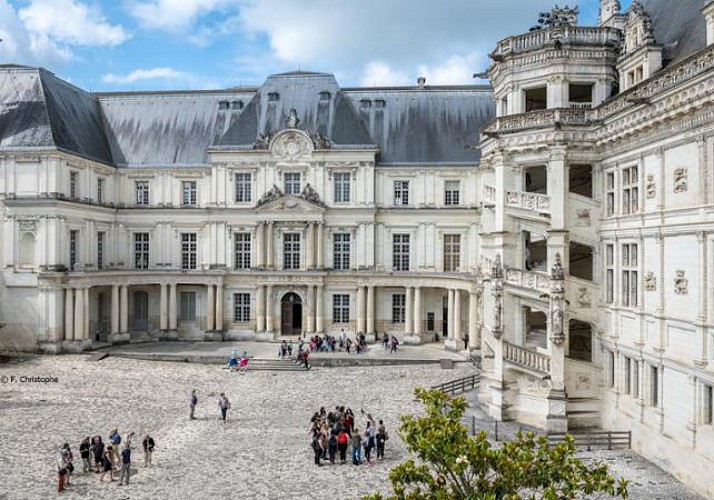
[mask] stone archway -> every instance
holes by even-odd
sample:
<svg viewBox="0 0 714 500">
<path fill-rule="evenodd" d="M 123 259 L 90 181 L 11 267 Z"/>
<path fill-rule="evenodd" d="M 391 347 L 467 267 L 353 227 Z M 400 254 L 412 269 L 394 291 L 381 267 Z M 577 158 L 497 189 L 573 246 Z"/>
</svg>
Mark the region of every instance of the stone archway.
<svg viewBox="0 0 714 500">
<path fill-rule="evenodd" d="M 281 298 L 281 335 L 301 335 L 302 331 L 303 307 L 303 302 L 299 295 L 293 292 L 288 292 Z"/>
</svg>

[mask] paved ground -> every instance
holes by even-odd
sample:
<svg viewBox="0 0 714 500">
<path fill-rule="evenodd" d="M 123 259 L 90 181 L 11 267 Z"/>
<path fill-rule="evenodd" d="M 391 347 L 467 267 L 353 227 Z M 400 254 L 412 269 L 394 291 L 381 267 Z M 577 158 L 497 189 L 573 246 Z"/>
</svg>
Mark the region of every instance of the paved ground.
<svg viewBox="0 0 714 500">
<path fill-rule="evenodd" d="M 116 482 L 100 484 L 96 475 L 77 476 L 63 498 L 128 499 L 240 498 L 245 499 L 352 499 L 373 491 L 389 492 L 388 469 L 404 459 L 404 449 L 395 432 L 400 414 L 419 411 L 411 392 L 416 385 L 432 385 L 473 373 L 468 364 L 459 364 L 455 370 L 441 370 L 438 365 L 317 368 L 309 372 L 269 372 L 229 373 L 216 366 L 166 362 L 151 362 L 110 357 L 100 362 L 89 362 L 86 355 L 35 358 L 21 363 L 0 364 L 0 499 L 25 500 L 53 498 L 56 478 L 55 449 L 64 441 L 70 442 L 76 455 L 81 436 L 99 434 L 105 437 L 114 425 L 123 433 L 151 431 L 157 442 L 153 469 L 143 469 L 140 453 L 135 453 L 138 471 L 129 486 L 118 487 Z M 321 405 L 339 404 L 372 412 L 375 417 L 384 419 L 392 437 L 387 443 L 386 460 L 373 466 L 334 465 L 317 468 L 312 464 L 306 431 L 309 417 Z M 653 485 L 634 493 L 631 498 L 698 499 L 671 478 L 640 459 L 625 455 L 603 457 L 630 479 Z M 216 399 L 219 391 L 225 391 L 234 403 L 227 424 L 219 423 Z M 187 420 L 186 396 L 191 388 L 198 388 L 200 402 L 196 421 Z M 19 383 L 20 376 L 57 377 L 57 383 Z M 16 381 L 1 382 L 13 375 Z"/>
</svg>

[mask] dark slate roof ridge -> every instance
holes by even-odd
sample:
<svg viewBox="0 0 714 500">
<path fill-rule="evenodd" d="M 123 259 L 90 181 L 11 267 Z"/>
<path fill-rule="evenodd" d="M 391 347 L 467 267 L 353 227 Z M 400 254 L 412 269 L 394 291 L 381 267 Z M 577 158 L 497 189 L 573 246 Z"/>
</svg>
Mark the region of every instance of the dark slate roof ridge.
<svg viewBox="0 0 714 500">
<path fill-rule="evenodd" d="M 430 91 L 434 92 L 437 91 L 441 92 L 448 91 L 467 91 L 471 92 L 476 91 L 493 92 L 493 87 L 489 85 L 477 84 L 465 84 L 463 85 L 428 85 L 423 87 L 413 86 L 389 86 L 381 87 L 377 86 L 369 87 L 341 87 L 342 91 L 351 93 L 362 92 L 377 92 L 381 91 L 400 92 L 418 91 L 421 92 Z"/>
</svg>

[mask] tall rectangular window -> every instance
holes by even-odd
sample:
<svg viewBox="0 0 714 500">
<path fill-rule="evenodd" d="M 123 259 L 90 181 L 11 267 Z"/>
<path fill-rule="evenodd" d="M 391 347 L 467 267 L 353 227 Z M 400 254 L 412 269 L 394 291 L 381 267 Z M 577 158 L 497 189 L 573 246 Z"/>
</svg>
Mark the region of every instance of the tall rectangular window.
<svg viewBox="0 0 714 500">
<path fill-rule="evenodd" d="M 148 269 L 149 265 L 149 233 L 143 232 L 141 233 L 134 233 L 134 269 Z"/>
<path fill-rule="evenodd" d="M 405 322 L 405 314 L 406 310 L 405 306 L 406 302 L 406 298 L 405 294 L 392 294 L 392 323 L 400 324 Z"/>
<path fill-rule="evenodd" d="M 333 174 L 334 190 L 334 203 L 346 203 L 350 202 L 350 178 L 351 174 L 347 172 L 336 172 Z"/>
<path fill-rule="evenodd" d="M 249 293 L 234 293 L 234 322 L 241 322 L 245 323 L 250 321 L 250 303 L 251 297 Z"/>
<path fill-rule="evenodd" d="M 444 271 L 449 272 L 457 271 L 460 266 L 460 235 L 446 234 L 444 237 Z"/>
<path fill-rule="evenodd" d="M 410 265 L 410 234 L 393 234 L 393 270 L 398 271 L 409 271 Z"/>
<path fill-rule="evenodd" d="M 197 181 L 182 181 L 182 205 L 195 206 L 197 203 Z"/>
<path fill-rule="evenodd" d="M 349 315 L 349 294 L 333 294 L 332 298 L 333 300 L 333 323 L 349 323 L 350 320 Z"/>
<path fill-rule="evenodd" d="M 348 233 L 336 233 L 333 237 L 333 268 L 336 270 L 350 270 L 350 251 L 351 235 Z"/>
<path fill-rule="evenodd" d="M 96 263 L 98 271 L 104 268 L 104 250 L 105 238 L 106 232 L 97 232 L 97 261 Z"/>
<path fill-rule="evenodd" d="M 149 205 L 149 181 L 138 181 L 135 183 L 136 197 L 136 205 Z"/>
<path fill-rule="evenodd" d="M 656 366 L 650 365 L 650 389 L 649 400 L 650 406 L 657 407 L 659 406 L 659 368 Z"/>
<path fill-rule="evenodd" d="M 614 302 L 614 245 L 608 243 L 605 247 L 605 253 L 606 257 L 605 262 L 605 272 L 606 274 L 605 279 L 606 287 L 605 294 L 606 303 L 610 304 Z"/>
<path fill-rule="evenodd" d="M 624 357 L 624 380 L 625 384 L 624 391 L 625 394 L 631 394 L 632 384 L 631 375 L 632 377 L 632 360 L 628 357 Z"/>
<path fill-rule="evenodd" d="M 632 392 L 633 398 L 639 398 L 640 394 L 639 385 L 640 374 L 639 373 L 639 362 L 636 360 L 632 360 L 632 372 L 631 370 L 632 377 Z"/>
<path fill-rule="evenodd" d="M 103 178 L 98 178 L 97 181 L 97 195 L 96 200 L 98 204 L 103 204 L 105 196 L 104 192 L 105 184 L 105 179 Z"/>
<path fill-rule="evenodd" d="M 300 195 L 300 172 L 285 172 L 284 175 L 284 193 L 290 195 Z"/>
<path fill-rule="evenodd" d="M 400 206 L 409 204 L 409 181 L 402 180 L 394 181 L 394 205 Z"/>
<path fill-rule="evenodd" d="M 445 181 L 445 205 L 450 206 L 455 206 L 460 204 L 460 181 L 456 180 L 449 181 Z"/>
<path fill-rule="evenodd" d="M 79 259 L 79 230 L 70 230 L 69 235 L 69 270 L 74 271 Z"/>
<path fill-rule="evenodd" d="M 252 177 L 251 173 L 235 173 L 235 201 L 238 203 L 247 203 L 252 201 Z"/>
<path fill-rule="evenodd" d="M 611 388 L 615 388 L 615 361 L 616 359 L 613 351 L 607 351 L 607 366 L 608 370 L 607 379 L 608 386 Z"/>
<path fill-rule="evenodd" d="M 197 268 L 197 237 L 196 233 L 181 233 L 181 261 L 182 269 L 190 270 Z"/>
<path fill-rule="evenodd" d="M 296 270 L 300 268 L 300 240 L 301 238 L 300 233 L 284 233 L 283 238 L 283 257 L 284 269 L 289 270 Z"/>
<path fill-rule="evenodd" d="M 79 196 L 79 172 L 73 172 L 70 172 L 70 176 L 69 195 L 71 199 L 77 199 Z"/>
<path fill-rule="evenodd" d="M 639 181 L 638 176 L 638 167 L 636 166 L 623 169 L 622 174 L 622 214 L 636 214 L 639 210 L 639 206 L 638 185 Z"/>
<path fill-rule="evenodd" d="M 622 275 L 622 305 L 626 307 L 637 307 L 638 303 L 638 244 L 624 244 L 622 247 L 622 264 L 623 268 Z"/>
<path fill-rule="evenodd" d="M 615 172 L 608 172 L 606 175 L 606 216 L 613 216 L 615 212 Z"/>
<path fill-rule="evenodd" d="M 251 233 L 235 233 L 235 269 L 250 269 L 251 265 Z"/>
<path fill-rule="evenodd" d="M 180 312 L 179 316 L 182 321 L 196 321 L 196 292 L 192 292 L 180 292 Z"/>
</svg>

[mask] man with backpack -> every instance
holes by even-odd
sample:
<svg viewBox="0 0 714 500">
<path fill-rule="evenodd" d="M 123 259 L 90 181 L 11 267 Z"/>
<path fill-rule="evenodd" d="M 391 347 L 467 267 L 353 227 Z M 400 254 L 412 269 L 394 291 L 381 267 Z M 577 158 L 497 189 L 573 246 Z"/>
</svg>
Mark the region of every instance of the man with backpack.
<svg viewBox="0 0 714 500">
<path fill-rule="evenodd" d="M 188 403 L 189 403 L 190 412 L 189 416 L 190 420 L 197 419 L 194 415 L 196 404 L 197 406 L 198 400 L 196 394 L 196 389 L 193 389 L 189 397 Z"/>
</svg>

